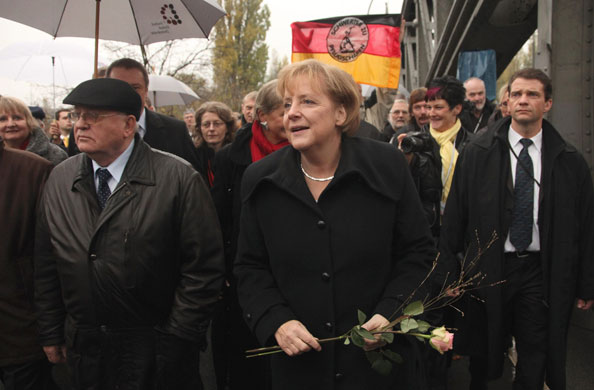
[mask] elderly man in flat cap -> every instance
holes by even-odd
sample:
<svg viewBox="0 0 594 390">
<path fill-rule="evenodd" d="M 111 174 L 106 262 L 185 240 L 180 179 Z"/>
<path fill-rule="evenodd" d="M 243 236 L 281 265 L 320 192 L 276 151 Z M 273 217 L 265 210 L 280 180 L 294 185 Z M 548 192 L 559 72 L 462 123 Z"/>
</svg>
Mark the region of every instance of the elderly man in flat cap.
<svg viewBox="0 0 594 390">
<path fill-rule="evenodd" d="M 210 195 L 200 175 L 185 161 L 170 154 L 152 149 L 135 133 L 141 109 L 141 98 L 127 83 L 114 79 L 95 79 L 81 83 L 64 99 L 64 103 L 75 105 L 71 114 L 76 142 L 83 153 L 71 158 L 52 172 L 47 182 L 40 210 L 36 241 L 35 266 L 35 298 L 38 314 L 41 344 L 49 360 L 54 363 L 66 361 L 71 369 L 73 381 L 77 389 L 202 389 L 198 370 L 199 350 L 203 345 L 208 321 L 222 286 L 224 265 L 220 230 Z"/>
</svg>

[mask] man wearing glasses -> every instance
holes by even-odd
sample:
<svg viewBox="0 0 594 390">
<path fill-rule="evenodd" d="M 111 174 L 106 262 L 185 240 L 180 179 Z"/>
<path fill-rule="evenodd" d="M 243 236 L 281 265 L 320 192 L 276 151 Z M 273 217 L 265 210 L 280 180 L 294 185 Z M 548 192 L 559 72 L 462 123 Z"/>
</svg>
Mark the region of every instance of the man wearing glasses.
<svg viewBox="0 0 594 390">
<path fill-rule="evenodd" d="M 182 159 L 150 148 L 136 132 L 142 105 L 140 97 L 128 83 L 114 79 L 94 79 L 80 84 L 64 99 L 64 103 L 75 105 L 70 117 L 74 124 L 75 139 L 82 153 L 70 159 L 49 177 L 40 209 L 36 240 L 35 275 L 35 297 L 38 313 L 40 342 L 49 360 L 54 363 L 67 361 L 76 388 L 152 388 L 201 389 L 201 383 L 197 367 L 208 321 L 222 286 L 223 260 L 221 237 L 215 210 L 208 191 L 198 172 Z"/>
</svg>

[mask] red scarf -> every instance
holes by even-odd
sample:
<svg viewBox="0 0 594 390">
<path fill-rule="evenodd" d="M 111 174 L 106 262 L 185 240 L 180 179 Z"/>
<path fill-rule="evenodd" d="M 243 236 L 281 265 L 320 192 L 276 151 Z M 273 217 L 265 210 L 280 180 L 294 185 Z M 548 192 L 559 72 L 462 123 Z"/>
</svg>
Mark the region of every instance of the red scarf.
<svg viewBox="0 0 594 390">
<path fill-rule="evenodd" d="M 254 120 L 252 127 L 252 137 L 250 143 L 250 149 L 253 163 L 265 157 L 273 152 L 278 150 L 289 144 L 286 140 L 281 142 L 277 144 L 273 144 L 269 141 L 268 141 L 263 132 L 262 126 L 258 120 Z"/>
<path fill-rule="evenodd" d="M 30 142 L 31 137 L 30 136 L 21 144 L 20 149 L 25 151 L 27 148 Z"/>
</svg>

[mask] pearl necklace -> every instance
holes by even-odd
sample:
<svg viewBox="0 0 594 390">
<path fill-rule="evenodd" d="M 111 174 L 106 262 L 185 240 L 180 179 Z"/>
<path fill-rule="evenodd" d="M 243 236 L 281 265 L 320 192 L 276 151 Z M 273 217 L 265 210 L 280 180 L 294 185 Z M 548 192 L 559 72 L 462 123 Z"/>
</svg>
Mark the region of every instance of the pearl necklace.
<svg viewBox="0 0 594 390">
<path fill-rule="evenodd" d="M 303 164 L 300 164 L 301 170 L 306 177 L 314 181 L 321 182 L 331 181 L 334 177 L 334 175 L 324 178 L 317 178 L 312 176 L 305 171 L 302 165 Z"/>
</svg>

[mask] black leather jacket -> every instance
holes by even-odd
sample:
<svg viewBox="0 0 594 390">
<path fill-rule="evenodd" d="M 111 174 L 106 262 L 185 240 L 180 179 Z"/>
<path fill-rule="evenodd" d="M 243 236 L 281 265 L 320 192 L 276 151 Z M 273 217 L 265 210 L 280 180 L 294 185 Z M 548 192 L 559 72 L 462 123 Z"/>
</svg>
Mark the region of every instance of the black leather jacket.
<svg viewBox="0 0 594 390">
<path fill-rule="evenodd" d="M 155 327 L 163 332 L 193 341 L 202 340 L 208 319 L 222 287 L 224 262 L 220 229 L 211 197 L 199 173 L 183 160 L 172 155 L 152 149 L 136 135 L 134 148 L 118 185 L 108 200 L 103 212 L 98 206 L 91 161 L 84 153 L 67 160 L 53 171 L 47 183 L 41 207 L 37 229 L 35 271 L 35 297 L 40 328 L 41 345 L 57 345 L 76 335 L 64 333 L 64 322 L 68 322 L 67 333 L 104 326 L 116 329 Z"/>
</svg>

